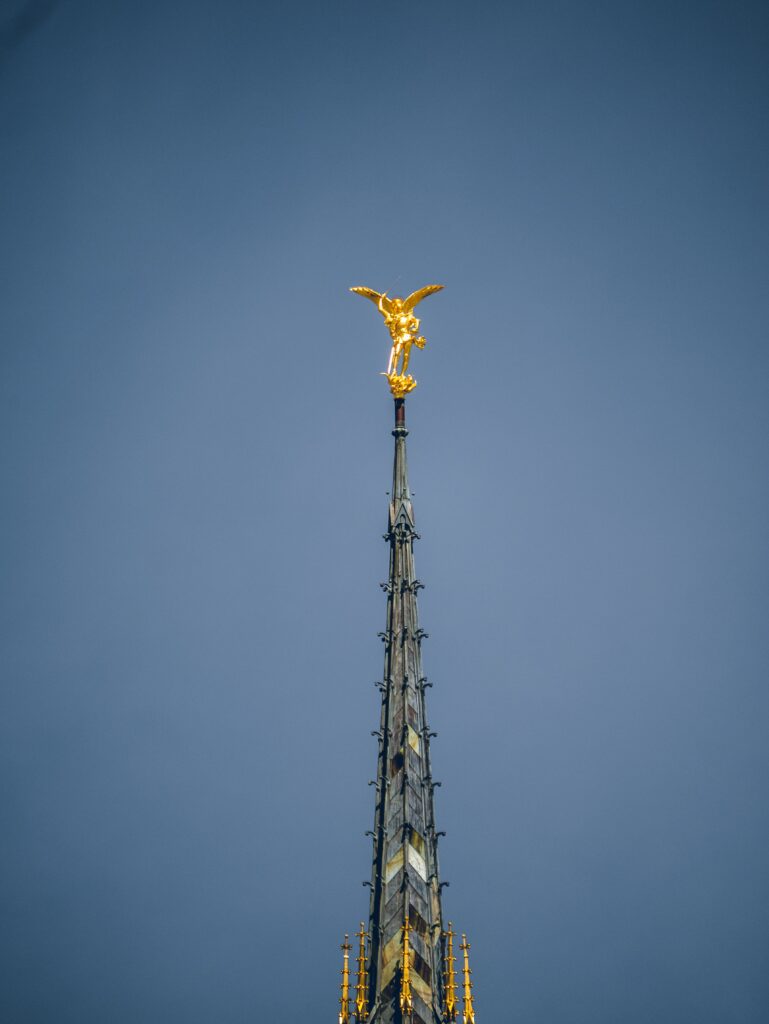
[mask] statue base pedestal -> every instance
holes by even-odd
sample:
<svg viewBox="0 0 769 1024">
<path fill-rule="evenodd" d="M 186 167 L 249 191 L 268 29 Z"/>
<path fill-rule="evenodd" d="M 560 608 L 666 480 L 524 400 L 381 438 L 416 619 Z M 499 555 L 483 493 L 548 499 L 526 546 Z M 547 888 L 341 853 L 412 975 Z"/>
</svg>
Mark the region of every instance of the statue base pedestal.
<svg viewBox="0 0 769 1024">
<path fill-rule="evenodd" d="M 417 386 L 417 382 L 411 375 L 383 374 L 387 379 L 390 387 L 391 393 L 395 399 L 401 399 Z"/>
</svg>

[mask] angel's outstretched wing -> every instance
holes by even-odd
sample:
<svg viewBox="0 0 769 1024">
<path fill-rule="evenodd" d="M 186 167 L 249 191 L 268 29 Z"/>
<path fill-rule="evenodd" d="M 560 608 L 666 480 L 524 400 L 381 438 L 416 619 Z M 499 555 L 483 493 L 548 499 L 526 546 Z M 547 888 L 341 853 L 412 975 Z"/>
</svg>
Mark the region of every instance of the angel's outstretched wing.
<svg viewBox="0 0 769 1024">
<path fill-rule="evenodd" d="M 409 312 L 413 310 L 418 303 L 428 296 L 443 289 L 444 285 L 428 285 L 414 292 L 405 299 L 403 305 L 404 311 Z"/>
<path fill-rule="evenodd" d="M 365 287 L 351 287 L 350 291 L 368 298 L 379 307 L 381 299 L 381 307 L 389 314 L 392 310 L 390 299 L 386 295 L 382 295 L 372 289 Z"/>
</svg>

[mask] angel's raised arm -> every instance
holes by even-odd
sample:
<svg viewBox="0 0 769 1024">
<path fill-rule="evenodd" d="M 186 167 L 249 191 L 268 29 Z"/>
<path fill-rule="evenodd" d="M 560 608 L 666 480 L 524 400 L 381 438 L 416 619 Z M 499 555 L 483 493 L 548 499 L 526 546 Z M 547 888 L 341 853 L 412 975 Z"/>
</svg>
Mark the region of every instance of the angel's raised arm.
<svg viewBox="0 0 769 1024">
<path fill-rule="evenodd" d="M 391 312 L 391 306 L 389 298 L 385 295 L 383 295 L 370 288 L 358 286 L 350 288 L 351 292 L 358 294 L 369 299 L 376 304 L 379 309 L 389 313 Z"/>
</svg>

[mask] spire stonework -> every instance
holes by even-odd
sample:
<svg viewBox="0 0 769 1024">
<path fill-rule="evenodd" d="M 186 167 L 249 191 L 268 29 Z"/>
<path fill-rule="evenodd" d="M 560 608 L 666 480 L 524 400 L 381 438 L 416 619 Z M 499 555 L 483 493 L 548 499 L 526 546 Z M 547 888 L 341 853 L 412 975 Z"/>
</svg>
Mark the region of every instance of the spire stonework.
<svg viewBox="0 0 769 1024">
<path fill-rule="evenodd" d="M 416 597 L 421 585 L 415 574 L 413 546 L 417 536 L 408 478 L 406 448 L 405 399 L 395 399 L 395 454 L 386 539 L 390 552 L 388 582 L 382 585 L 387 597 L 386 629 L 381 636 L 385 648 L 374 830 L 369 931 L 372 939 L 369 965 L 371 1020 L 383 1024 L 402 1021 L 399 998 L 403 970 L 402 941 L 404 922 L 409 919 L 409 943 L 412 961 L 410 979 L 413 1024 L 431 1024 L 440 1017 L 443 1000 L 441 895 L 433 799 L 434 783 L 431 770 L 425 699 L 426 680 L 422 672 L 421 643 L 426 636 L 419 623 Z"/>
</svg>

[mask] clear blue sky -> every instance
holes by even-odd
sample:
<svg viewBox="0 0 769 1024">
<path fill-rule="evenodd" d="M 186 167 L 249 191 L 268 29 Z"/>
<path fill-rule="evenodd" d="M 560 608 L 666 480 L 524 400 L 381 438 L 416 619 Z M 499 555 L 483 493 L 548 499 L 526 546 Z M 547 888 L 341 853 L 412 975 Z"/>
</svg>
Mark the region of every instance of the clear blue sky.
<svg viewBox="0 0 769 1024">
<path fill-rule="evenodd" d="M 0 6 L 0 430 L 2 506 L 0 773 L 3 789 L 0 1017 L 11 1024 L 232 1024 L 336 1020 L 340 939 L 365 915 L 376 729 L 386 548 L 382 540 L 391 462 L 391 404 L 381 377 L 388 344 L 374 307 L 346 291 L 354 283 L 402 293 L 436 280 L 447 287 L 421 307 L 428 347 L 412 359 L 420 387 L 409 401 L 411 473 L 421 540 L 417 553 L 432 720 L 448 916 L 472 939 L 479 1024 L 763 1024 L 769 1017 L 769 672 L 769 362 L 768 231 L 769 17 L 766 4 L 733 2 L 302 3 L 6 0 Z"/>
</svg>

